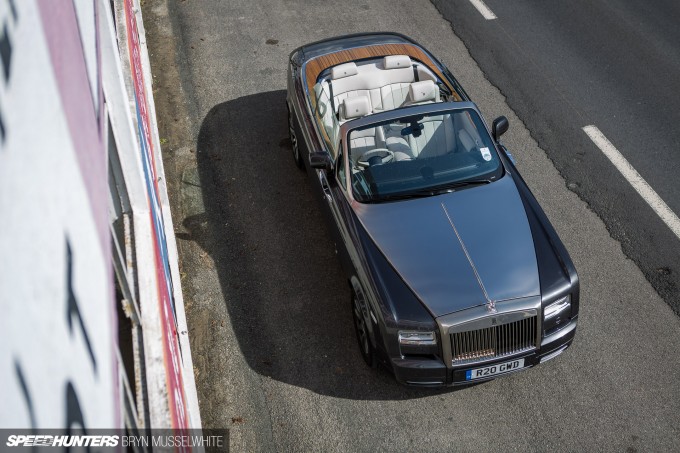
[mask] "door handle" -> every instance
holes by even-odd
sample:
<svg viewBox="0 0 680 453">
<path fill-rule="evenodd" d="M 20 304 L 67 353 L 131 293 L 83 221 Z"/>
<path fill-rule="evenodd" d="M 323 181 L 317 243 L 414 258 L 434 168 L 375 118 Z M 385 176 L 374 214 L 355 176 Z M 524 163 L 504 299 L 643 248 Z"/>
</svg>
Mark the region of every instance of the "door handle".
<svg viewBox="0 0 680 453">
<path fill-rule="evenodd" d="M 319 171 L 319 178 L 322 189 L 327 200 L 327 201 L 331 202 L 333 201 L 332 197 L 332 193 L 329 185 L 324 171 Z"/>
</svg>

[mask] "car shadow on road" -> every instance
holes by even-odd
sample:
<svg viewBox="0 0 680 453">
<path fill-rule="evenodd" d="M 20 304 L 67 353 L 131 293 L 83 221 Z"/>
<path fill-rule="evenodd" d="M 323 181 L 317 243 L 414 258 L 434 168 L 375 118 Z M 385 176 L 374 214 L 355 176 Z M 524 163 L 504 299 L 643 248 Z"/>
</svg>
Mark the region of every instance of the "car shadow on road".
<svg viewBox="0 0 680 453">
<path fill-rule="evenodd" d="M 350 308 L 350 291 L 336 255 L 333 241 L 305 173 L 294 166 L 288 132 L 284 90 L 246 96 L 212 107 L 201 125 L 197 145 L 198 170 L 206 213 L 185 219 L 183 225 L 189 233 L 186 237 L 196 241 L 212 257 L 218 272 L 224 300 L 214 303 L 225 303 L 241 350 L 249 366 L 261 375 L 330 396 L 353 399 L 404 399 L 425 397 L 452 390 L 413 389 L 398 385 L 389 372 L 370 370 L 363 362 L 356 343 Z"/>
</svg>

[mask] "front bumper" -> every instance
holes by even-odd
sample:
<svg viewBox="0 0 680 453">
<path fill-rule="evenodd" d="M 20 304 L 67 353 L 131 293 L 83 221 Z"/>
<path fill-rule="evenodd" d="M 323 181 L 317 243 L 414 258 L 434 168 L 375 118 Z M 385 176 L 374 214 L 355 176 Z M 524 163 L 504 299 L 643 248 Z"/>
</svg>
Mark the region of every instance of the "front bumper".
<svg viewBox="0 0 680 453">
<path fill-rule="evenodd" d="M 402 357 L 389 359 L 397 381 L 403 384 L 411 386 L 428 387 L 461 386 L 487 381 L 516 371 L 484 378 L 476 379 L 474 381 L 466 380 L 466 371 L 472 369 L 504 363 L 517 359 L 524 359 L 524 367 L 517 371 L 527 369 L 553 358 L 560 354 L 570 346 L 574 338 L 577 324 L 577 318 L 573 318 L 570 322 L 558 331 L 548 336 L 543 337 L 540 347 L 530 352 L 504 357 L 494 361 L 486 362 L 482 364 L 468 364 L 456 367 L 447 367 L 442 359 L 430 358 L 416 358 Z"/>
</svg>

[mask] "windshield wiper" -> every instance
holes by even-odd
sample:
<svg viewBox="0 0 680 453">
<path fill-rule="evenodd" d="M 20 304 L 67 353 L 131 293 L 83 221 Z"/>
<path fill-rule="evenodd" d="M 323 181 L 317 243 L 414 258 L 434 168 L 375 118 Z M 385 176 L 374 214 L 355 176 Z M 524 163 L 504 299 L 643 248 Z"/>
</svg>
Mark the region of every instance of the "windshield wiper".
<svg viewBox="0 0 680 453">
<path fill-rule="evenodd" d="M 371 198 L 364 202 L 373 203 L 378 203 L 384 201 L 390 201 L 407 199 L 414 198 L 419 198 L 433 196 L 437 194 L 437 193 L 431 190 L 427 190 L 421 189 L 422 190 L 393 194 L 379 195 Z"/>
<path fill-rule="evenodd" d="M 409 199 L 410 198 L 417 198 L 428 197 L 450 192 L 457 188 L 473 185 L 481 185 L 491 183 L 491 180 L 483 179 L 470 180 L 460 181 L 438 185 L 401 193 L 380 195 L 364 201 L 370 203 L 374 203 L 384 201 Z"/>
<path fill-rule="evenodd" d="M 483 185 L 491 183 L 493 181 L 486 179 L 473 179 L 469 180 L 466 180 L 432 186 L 421 190 L 438 194 L 445 193 L 453 190 L 457 188 L 469 186 L 474 185 Z"/>
<path fill-rule="evenodd" d="M 467 180 L 427 187 L 406 192 L 392 194 L 376 195 L 371 196 L 368 198 L 361 200 L 362 203 L 378 203 L 384 201 L 400 200 L 414 198 L 420 198 L 434 196 L 450 192 L 458 188 L 466 186 L 487 184 L 493 182 L 492 180 L 484 179 L 473 179 L 471 180 Z"/>
</svg>

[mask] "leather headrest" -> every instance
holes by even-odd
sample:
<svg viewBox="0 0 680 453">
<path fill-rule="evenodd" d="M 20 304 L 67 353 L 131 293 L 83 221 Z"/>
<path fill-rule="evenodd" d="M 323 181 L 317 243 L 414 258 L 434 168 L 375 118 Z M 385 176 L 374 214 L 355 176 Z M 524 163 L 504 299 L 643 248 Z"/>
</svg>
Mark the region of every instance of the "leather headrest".
<svg viewBox="0 0 680 453">
<path fill-rule="evenodd" d="M 411 59 L 406 55 L 391 55 L 389 56 L 385 56 L 383 61 L 384 69 L 388 69 L 407 68 L 411 66 Z"/>
<path fill-rule="evenodd" d="M 367 96 L 359 96 L 355 97 L 347 98 L 343 101 L 343 117 L 347 120 L 357 118 L 368 115 L 371 111 L 369 99 Z"/>
<path fill-rule="evenodd" d="M 425 80 L 423 81 L 415 82 L 410 84 L 409 89 L 409 100 L 413 103 L 417 103 L 427 101 L 436 101 L 436 92 L 437 88 L 435 84 L 432 80 Z"/>
<path fill-rule="evenodd" d="M 331 78 L 334 80 L 343 78 L 358 74 L 358 70 L 356 64 L 353 62 L 349 62 L 333 67 L 331 71 Z"/>
</svg>

